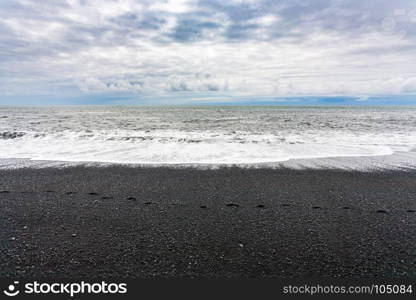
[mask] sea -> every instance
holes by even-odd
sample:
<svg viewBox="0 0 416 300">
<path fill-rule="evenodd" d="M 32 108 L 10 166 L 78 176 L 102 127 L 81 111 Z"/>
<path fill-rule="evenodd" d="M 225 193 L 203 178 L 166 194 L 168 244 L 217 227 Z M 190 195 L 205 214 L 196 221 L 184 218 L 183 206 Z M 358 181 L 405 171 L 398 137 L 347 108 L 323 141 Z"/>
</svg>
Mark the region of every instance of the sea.
<svg viewBox="0 0 416 300">
<path fill-rule="evenodd" d="M 94 165 L 122 164 L 134 167 L 141 166 L 199 167 L 206 168 L 223 166 L 281 168 L 329 168 L 370 170 L 379 169 L 413 169 L 416 165 L 416 107 L 398 106 L 372 107 L 368 106 L 350 107 L 327 106 L 323 107 L 243 106 L 102 106 L 11 107 L 0 107 L 0 168 L 43 167 L 63 167 L 81 164 Z"/>
</svg>

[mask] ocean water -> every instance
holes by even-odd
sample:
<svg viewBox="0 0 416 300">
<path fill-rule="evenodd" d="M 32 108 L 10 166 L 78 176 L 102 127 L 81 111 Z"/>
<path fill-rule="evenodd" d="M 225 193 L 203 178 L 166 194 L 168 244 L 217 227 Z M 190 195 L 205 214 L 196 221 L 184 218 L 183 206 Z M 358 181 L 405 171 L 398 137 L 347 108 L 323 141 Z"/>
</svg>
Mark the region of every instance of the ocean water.
<svg viewBox="0 0 416 300">
<path fill-rule="evenodd" d="M 384 168 L 413 167 L 416 142 L 416 107 L 223 107 L 161 107 L 70 106 L 66 107 L 0 107 L 0 158 L 4 165 L 20 164 L 24 161 L 87 162 L 159 165 L 187 165 L 296 166 L 295 161 L 310 166 L 354 168 L 354 164 L 362 166 L 369 161 Z"/>
</svg>

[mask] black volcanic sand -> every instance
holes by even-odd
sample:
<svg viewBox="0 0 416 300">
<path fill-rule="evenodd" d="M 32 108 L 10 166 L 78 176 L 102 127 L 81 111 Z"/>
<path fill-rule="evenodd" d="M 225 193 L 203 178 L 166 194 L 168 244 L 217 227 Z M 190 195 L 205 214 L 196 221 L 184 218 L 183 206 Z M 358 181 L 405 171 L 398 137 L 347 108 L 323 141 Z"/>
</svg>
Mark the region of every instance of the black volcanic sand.
<svg viewBox="0 0 416 300">
<path fill-rule="evenodd" d="M 0 278 L 17 277 L 60 278 L 103 277 L 292 277 L 390 277 L 405 276 L 416 277 L 416 172 L 396 172 L 368 173 L 337 171 L 308 171 L 234 168 L 214 170 L 115 167 L 100 168 L 34 169 L 0 170 Z"/>
</svg>

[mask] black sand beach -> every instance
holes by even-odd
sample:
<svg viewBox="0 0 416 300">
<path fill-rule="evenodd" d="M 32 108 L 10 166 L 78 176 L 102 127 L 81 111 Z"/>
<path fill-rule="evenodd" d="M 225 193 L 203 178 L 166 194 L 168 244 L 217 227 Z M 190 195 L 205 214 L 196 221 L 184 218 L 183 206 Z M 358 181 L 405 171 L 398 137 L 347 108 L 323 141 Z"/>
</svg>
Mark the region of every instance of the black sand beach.
<svg viewBox="0 0 416 300">
<path fill-rule="evenodd" d="M 211 278 L 234 277 L 302 277 L 416 277 L 416 172 L 390 172 L 368 173 L 340 171 L 308 171 L 234 168 L 214 170 L 152 168 L 132 168 L 116 166 L 103 168 L 77 167 L 62 169 L 24 169 L 0 171 L 0 278 L 36 277 L 41 278 L 122 277 L 207 277 Z"/>
</svg>

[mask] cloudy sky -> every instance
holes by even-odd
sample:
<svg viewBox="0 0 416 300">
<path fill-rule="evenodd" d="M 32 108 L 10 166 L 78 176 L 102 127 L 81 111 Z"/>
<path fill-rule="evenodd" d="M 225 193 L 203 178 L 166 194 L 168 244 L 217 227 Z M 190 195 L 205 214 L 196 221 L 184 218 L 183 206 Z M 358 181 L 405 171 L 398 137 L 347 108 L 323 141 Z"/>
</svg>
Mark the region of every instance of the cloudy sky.
<svg viewBox="0 0 416 300">
<path fill-rule="evenodd" d="M 161 0 L 0 0 L 0 104 L 133 104 L 286 103 L 377 103 L 416 103 L 416 4 L 415 0 L 263 0 Z"/>
</svg>

